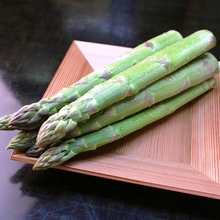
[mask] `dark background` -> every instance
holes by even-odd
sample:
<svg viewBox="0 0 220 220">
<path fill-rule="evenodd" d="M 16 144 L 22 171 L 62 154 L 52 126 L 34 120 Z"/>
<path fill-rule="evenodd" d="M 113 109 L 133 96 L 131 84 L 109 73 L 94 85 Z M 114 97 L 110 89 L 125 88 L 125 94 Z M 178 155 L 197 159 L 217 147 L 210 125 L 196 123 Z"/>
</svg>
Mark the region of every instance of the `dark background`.
<svg viewBox="0 0 220 220">
<path fill-rule="evenodd" d="M 182 35 L 186 36 L 200 29 L 208 29 L 214 33 L 217 39 L 220 39 L 220 31 L 219 27 L 220 19 L 220 2 L 216 0 L 188 0 L 182 1 L 162 0 L 65 0 L 0 0 L 0 81 L 9 92 L 4 92 L 0 86 L 0 116 L 17 110 L 19 106 L 39 100 L 43 94 L 73 40 L 78 40 L 130 47 L 133 47 L 157 35 L 172 29 L 179 31 Z M 15 133 L 1 132 L 0 137 L 1 150 L 0 155 L 0 219 L 40 219 L 44 220 L 53 219 L 115 219 L 148 219 L 152 220 L 159 219 L 219 219 L 220 213 L 220 202 L 216 200 L 130 184 L 88 176 L 56 170 L 50 170 L 39 172 L 32 172 L 32 166 L 9 160 L 10 152 L 5 152 L 4 148 Z M 211 51 L 220 60 L 219 45 Z"/>
</svg>

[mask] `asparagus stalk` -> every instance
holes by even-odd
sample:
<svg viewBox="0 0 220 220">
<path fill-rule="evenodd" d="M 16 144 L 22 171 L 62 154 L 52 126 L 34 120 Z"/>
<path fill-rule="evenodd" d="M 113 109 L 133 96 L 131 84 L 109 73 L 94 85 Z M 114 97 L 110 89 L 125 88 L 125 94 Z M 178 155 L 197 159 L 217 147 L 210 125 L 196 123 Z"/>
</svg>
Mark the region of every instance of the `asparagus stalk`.
<svg viewBox="0 0 220 220">
<path fill-rule="evenodd" d="M 56 147 L 49 148 L 47 151 L 42 154 L 33 167 L 34 170 L 41 170 L 51 168 L 59 165 L 65 162 L 79 153 L 91 150 L 95 150 L 99 147 L 117 140 L 138 130 L 153 122 L 162 118 L 172 113 L 177 109 L 199 96 L 214 87 L 216 83 L 216 79 L 212 78 L 206 81 L 199 84 L 184 91 L 177 95 L 165 100 L 146 109 L 125 119 L 114 124 L 108 126 L 100 130 L 86 135 L 75 139 L 73 138 L 66 141 Z"/>
<path fill-rule="evenodd" d="M 176 70 L 187 63 L 215 46 L 216 40 L 213 34 L 207 30 L 202 30 L 194 33 L 178 42 L 159 51 L 132 67 L 122 72 L 109 80 L 94 87 L 84 95 L 75 101 L 64 107 L 57 113 L 49 117 L 41 126 L 37 138 L 36 145 L 40 147 L 44 145 L 48 145 L 62 138 L 76 126 L 78 122 L 88 119 L 92 115 L 96 113 L 110 105 L 127 97 L 138 93 L 140 90 L 168 74 Z"/>
<path fill-rule="evenodd" d="M 80 123 L 69 133 L 64 137 L 64 140 L 69 138 L 76 137 L 98 130 L 103 127 L 107 125 L 112 124 L 118 121 L 123 119 L 128 116 L 140 111 L 143 109 L 163 100 L 175 95 L 187 89 L 188 88 L 200 83 L 207 79 L 212 77 L 219 72 L 218 60 L 210 53 L 205 53 L 169 75 L 163 78 L 148 86 L 135 95 L 124 99 L 110 106 L 105 109 L 84 122 Z M 14 137 L 6 149 L 25 149 L 31 147 L 26 153 L 27 156 L 36 157 L 41 156 L 39 155 L 49 147 L 45 146 L 40 148 L 31 145 L 33 145 L 37 136 L 38 131 L 37 129 L 33 131 L 23 131 Z M 173 89 L 166 89 L 171 88 Z"/>
<path fill-rule="evenodd" d="M 187 89 L 188 88 L 200 83 L 207 79 L 212 77 L 219 72 L 218 60 L 210 53 L 205 53 L 179 69 L 167 76 L 146 87 L 137 94 L 133 96 L 124 99 L 120 101 L 113 104 L 84 122 L 80 123 L 71 131 L 65 136 L 65 139 L 82 135 L 95 131 L 105 126 L 113 123 L 123 119 L 128 116 L 137 112 L 156 103 L 175 95 Z"/>
<path fill-rule="evenodd" d="M 36 128 L 40 126 L 45 119 L 49 116 L 59 111 L 60 108 L 73 101 L 80 97 L 96 85 L 107 80 L 112 77 L 116 75 L 122 71 L 132 66 L 141 61 L 150 55 L 161 49 L 182 39 L 182 37 L 179 32 L 172 30 L 167 32 L 153 38 L 143 43 L 131 50 L 123 54 L 119 57 L 84 77 L 70 86 L 66 88 L 64 88 L 59 92 L 51 97 L 41 99 L 39 102 L 33 103 L 29 105 L 26 105 L 19 109 L 13 116 L 10 121 L 11 128 L 23 130 L 31 130 Z"/>
</svg>

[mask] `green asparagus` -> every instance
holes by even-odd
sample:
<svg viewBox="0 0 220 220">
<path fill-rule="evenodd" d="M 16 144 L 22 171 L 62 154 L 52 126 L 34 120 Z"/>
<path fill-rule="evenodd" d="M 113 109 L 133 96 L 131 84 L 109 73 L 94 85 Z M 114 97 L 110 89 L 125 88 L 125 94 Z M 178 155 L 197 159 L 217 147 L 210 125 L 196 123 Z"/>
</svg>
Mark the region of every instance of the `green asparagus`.
<svg viewBox="0 0 220 220">
<path fill-rule="evenodd" d="M 178 42 L 159 51 L 134 66 L 129 68 L 105 82 L 94 87 L 81 97 L 75 101 L 65 106 L 58 112 L 49 117 L 41 126 L 37 138 L 36 146 L 40 147 L 44 145 L 48 145 L 64 137 L 68 132 L 72 131 L 78 122 L 88 119 L 92 115 L 96 113 L 110 105 L 127 97 L 138 93 L 142 89 L 161 78 L 176 70 L 200 55 L 212 48 L 216 45 L 216 40 L 213 34 L 207 30 L 202 30 L 194 33 Z"/>
<path fill-rule="evenodd" d="M 31 130 L 39 127 L 46 118 L 51 115 L 59 111 L 60 108 L 73 101 L 80 97 L 96 85 L 107 80 L 112 77 L 116 75 L 122 71 L 132 66 L 141 61 L 150 55 L 161 49 L 182 39 L 182 37 L 179 32 L 172 30 L 151 39 L 129 51 L 102 67 L 98 69 L 86 76 L 82 78 L 77 82 L 68 87 L 63 89 L 52 97 L 42 99 L 38 102 L 23 106 L 23 107 L 16 112 L 14 114 L 10 121 L 10 125 L 11 129 L 27 130 Z"/>
<path fill-rule="evenodd" d="M 75 139 L 73 138 L 66 141 L 56 147 L 49 148 L 47 151 L 42 154 L 33 167 L 34 170 L 42 170 L 54 167 L 59 165 L 65 162 L 79 153 L 91 150 L 95 150 L 96 148 L 112 142 L 124 137 L 125 136 L 144 127 L 149 124 L 166 116 L 172 113 L 177 109 L 214 87 L 216 83 L 216 79 L 212 78 L 206 81 L 199 84 L 184 91 L 177 95 L 165 100 L 146 109 L 125 119 L 114 124 L 108 126 L 100 130 Z"/>
<path fill-rule="evenodd" d="M 218 61 L 213 55 L 209 53 L 205 53 L 169 75 L 163 78 L 148 86 L 135 95 L 124 99 L 110 106 L 105 109 L 84 122 L 80 123 L 70 132 L 64 137 L 64 140 L 68 138 L 77 137 L 97 130 L 107 125 L 111 124 L 154 104 L 177 94 L 188 88 L 200 83 L 207 79 L 212 77 L 219 72 Z M 32 131 L 23 131 L 14 137 L 6 149 L 25 149 L 31 147 L 26 153 L 27 156 L 36 157 L 49 147 L 48 146 L 42 147 L 40 149 L 35 146 L 31 146 L 35 143 L 36 136 L 37 138 L 38 129 Z M 173 89 L 166 89 L 171 88 Z"/>
</svg>

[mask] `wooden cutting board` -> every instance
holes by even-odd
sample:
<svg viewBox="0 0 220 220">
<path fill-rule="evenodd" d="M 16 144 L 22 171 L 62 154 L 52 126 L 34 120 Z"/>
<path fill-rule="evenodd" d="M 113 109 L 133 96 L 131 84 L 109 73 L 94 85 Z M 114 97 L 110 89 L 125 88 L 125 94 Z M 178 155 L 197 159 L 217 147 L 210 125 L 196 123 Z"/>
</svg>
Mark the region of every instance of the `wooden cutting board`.
<svg viewBox="0 0 220 220">
<path fill-rule="evenodd" d="M 148 126 L 122 139 L 111 144 L 106 145 L 96 150 L 80 154 L 71 160 L 60 166 L 56 167 L 58 169 L 75 172 L 112 179 L 137 184 L 175 191 L 201 196 L 220 199 L 220 124 L 219 110 L 220 108 L 220 76 L 217 76 L 218 84 L 216 88 L 183 107 L 171 115 Z M 63 60 L 54 76 L 43 97 L 51 96 L 62 88 L 71 84 L 92 71 L 102 66 L 111 60 L 130 49 L 129 48 L 78 41 L 73 41 Z M 26 157 L 22 151 L 14 150 L 10 159 L 27 163 L 34 164 L 37 159 Z"/>
</svg>

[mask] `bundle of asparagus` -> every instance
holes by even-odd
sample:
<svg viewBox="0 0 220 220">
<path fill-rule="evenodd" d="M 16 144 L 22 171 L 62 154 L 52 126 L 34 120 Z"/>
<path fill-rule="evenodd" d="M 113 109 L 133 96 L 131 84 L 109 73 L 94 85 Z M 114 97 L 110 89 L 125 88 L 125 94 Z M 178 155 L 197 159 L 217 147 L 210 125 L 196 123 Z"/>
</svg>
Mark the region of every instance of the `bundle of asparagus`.
<svg viewBox="0 0 220 220">
<path fill-rule="evenodd" d="M 69 138 L 76 137 L 98 130 L 108 125 L 121 120 L 126 117 L 144 109 L 156 103 L 175 95 L 188 88 L 198 84 L 212 77 L 218 73 L 218 64 L 217 60 L 213 55 L 209 53 L 205 53 L 184 66 L 168 76 L 161 79 L 155 82 L 143 89 L 137 94 L 126 98 L 109 106 L 102 111 L 99 112 L 90 119 L 80 123 L 71 131 L 64 137 L 64 140 Z M 23 131 L 13 138 L 7 147 L 7 149 L 25 149 L 30 147 L 34 143 L 38 133 L 38 129 L 31 131 Z M 36 155 L 36 150 L 39 152 L 39 148 L 34 148 L 35 150 L 31 149 L 26 153 L 30 156 Z M 172 90 L 168 90 L 167 88 L 172 88 Z M 40 148 L 43 150 L 44 147 Z"/>
<path fill-rule="evenodd" d="M 152 39 L 139 46 L 97 71 L 95 71 L 71 86 L 62 90 L 52 97 L 40 100 L 39 102 L 24 107 L 14 114 L 4 116 L 0 120 L 0 129 L 8 130 L 13 129 L 23 130 L 12 139 L 6 149 L 25 149 L 27 156 L 40 157 L 32 169 L 47 169 L 63 163 L 77 154 L 84 151 L 93 150 L 103 145 L 119 139 L 171 113 L 185 104 L 214 87 L 216 83 L 214 76 L 219 72 L 218 60 L 211 54 L 206 52 L 215 46 L 216 40 L 213 34 L 207 30 L 200 30 L 183 39 L 178 32 L 171 31 Z M 170 38 L 175 37 L 171 40 L 167 40 L 168 34 Z M 144 50 L 144 55 L 138 55 Z M 159 45 L 156 50 L 154 45 Z M 146 53 L 146 45 L 148 49 Z"/>
</svg>

